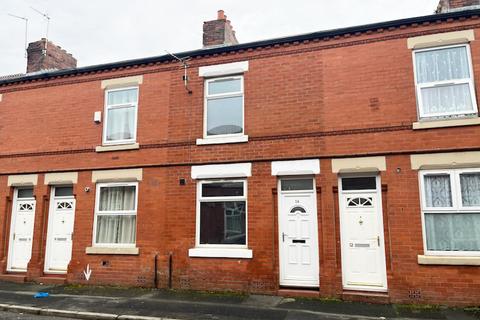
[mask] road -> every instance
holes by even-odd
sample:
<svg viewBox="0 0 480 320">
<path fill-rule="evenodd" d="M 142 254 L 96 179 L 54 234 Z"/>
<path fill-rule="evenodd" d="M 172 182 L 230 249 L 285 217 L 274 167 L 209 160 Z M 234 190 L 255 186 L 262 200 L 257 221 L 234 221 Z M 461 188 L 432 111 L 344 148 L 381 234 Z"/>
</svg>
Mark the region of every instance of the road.
<svg viewBox="0 0 480 320">
<path fill-rule="evenodd" d="M 16 313 L 6 312 L 0 311 L 0 319 L 3 320 L 75 320 L 71 318 L 61 318 L 57 317 L 45 316 L 26 314 Z"/>
</svg>

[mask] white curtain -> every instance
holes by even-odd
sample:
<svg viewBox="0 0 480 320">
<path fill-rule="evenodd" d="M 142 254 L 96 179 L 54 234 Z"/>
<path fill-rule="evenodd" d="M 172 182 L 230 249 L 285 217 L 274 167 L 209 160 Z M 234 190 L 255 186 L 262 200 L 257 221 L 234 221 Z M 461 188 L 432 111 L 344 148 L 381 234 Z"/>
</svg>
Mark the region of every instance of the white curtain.
<svg viewBox="0 0 480 320">
<path fill-rule="evenodd" d="M 450 179 L 450 175 L 425 175 L 424 179 L 426 206 L 429 207 L 452 207 L 452 199 Z"/>
<path fill-rule="evenodd" d="M 462 204 L 467 207 L 472 206 L 480 206 L 480 173 L 468 173 L 466 174 L 460 174 L 460 179 L 462 199 Z"/>
<path fill-rule="evenodd" d="M 136 215 L 122 213 L 122 211 L 135 211 L 135 186 L 121 186 L 119 187 L 102 187 L 100 190 L 100 195 L 99 212 L 97 216 L 97 224 L 96 243 L 135 243 L 136 225 Z M 102 215 L 102 211 L 109 211 L 110 215 Z M 112 212 L 118 211 L 118 214 L 111 216 Z"/>
<path fill-rule="evenodd" d="M 425 215 L 426 237 L 428 250 L 439 251 L 480 251 L 480 213 L 426 213 Z"/>
<path fill-rule="evenodd" d="M 112 91 L 108 93 L 108 106 L 113 106 L 113 105 L 117 106 L 108 108 L 107 135 L 107 141 L 117 140 L 132 139 L 135 122 L 135 111 L 138 98 L 138 89 L 128 89 L 130 90 Z"/>
<path fill-rule="evenodd" d="M 134 135 L 133 131 L 135 124 L 135 107 L 121 107 L 121 108 L 108 109 L 107 135 L 107 140 L 110 141 L 130 139 L 133 139 Z"/>
<path fill-rule="evenodd" d="M 456 47 L 429 51 L 419 52 L 415 54 L 417 78 L 417 84 L 428 83 L 450 80 L 469 79 L 470 75 L 467 51 L 467 47 Z M 432 87 L 421 89 L 423 112 L 432 115 L 443 113 L 451 113 L 472 112 L 473 108 L 469 84 L 459 84 L 457 85 L 449 85 L 437 87 Z"/>
</svg>

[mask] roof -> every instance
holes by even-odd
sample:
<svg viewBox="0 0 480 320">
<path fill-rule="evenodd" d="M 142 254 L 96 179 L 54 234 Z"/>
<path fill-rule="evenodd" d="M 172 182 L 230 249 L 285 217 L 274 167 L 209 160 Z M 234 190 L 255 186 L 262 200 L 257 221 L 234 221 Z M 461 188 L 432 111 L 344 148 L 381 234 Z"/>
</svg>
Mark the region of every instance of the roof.
<svg viewBox="0 0 480 320">
<path fill-rule="evenodd" d="M 282 44 L 340 36 L 348 34 L 362 33 L 382 29 L 397 28 L 399 27 L 430 22 L 445 21 L 451 19 L 467 18 L 480 15 L 480 9 L 467 10 L 450 12 L 396 20 L 342 28 L 321 31 L 297 35 L 252 42 L 220 47 L 206 48 L 190 51 L 176 53 L 175 56 L 180 57 L 197 57 L 207 55 L 219 54 L 237 51 Z M 122 61 L 76 68 L 57 70 L 45 70 L 39 73 L 13 75 L 0 77 L 0 86 L 26 81 L 46 79 L 61 76 L 79 75 L 85 73 L 102 71 L 121 68 L 175 60 L 170 54 L 166 55 L 156 56 Z"/>
</svg>

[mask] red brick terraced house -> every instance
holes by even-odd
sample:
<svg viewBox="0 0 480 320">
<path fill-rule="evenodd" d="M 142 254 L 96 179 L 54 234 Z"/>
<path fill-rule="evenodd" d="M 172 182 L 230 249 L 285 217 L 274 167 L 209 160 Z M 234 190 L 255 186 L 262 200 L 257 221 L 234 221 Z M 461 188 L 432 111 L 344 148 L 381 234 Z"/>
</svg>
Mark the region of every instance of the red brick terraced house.
<svg viewBox="0 0 480 320">
<path fill-rule="evenodd" d="M 29 45 L 28 73 L 0 78 L 0 280 L 88 284 L 108 284 L 165 288 L 337 297 L 349 300 L 368 299 L 379 302 L 478 305 L 480 298 L 480 124 L 477 95 L 480 78 L 480 7 L 477 1 L 441 1 L 436 13 L 431 15 L 249 43 L 239 44 L 227 18 L 220 10 L 218 19 L 204 23 L 204 49 L 176 54 L 180 61 L 169 55 L 76 68 L 76 59 L 59 47 L 43 40 Z"/>
</svg>

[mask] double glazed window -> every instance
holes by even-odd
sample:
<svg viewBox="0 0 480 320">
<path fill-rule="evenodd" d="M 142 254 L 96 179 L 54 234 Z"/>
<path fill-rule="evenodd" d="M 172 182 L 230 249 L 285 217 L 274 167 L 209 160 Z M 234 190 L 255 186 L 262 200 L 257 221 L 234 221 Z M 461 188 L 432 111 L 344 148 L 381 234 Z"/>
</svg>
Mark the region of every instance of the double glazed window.
<svg viewBox="0 0 480 320">
<path fill-rule="evenodd" d="M 128 88 L 106 90 L 105 122 L 104 128 L 103 143 L 106 144 L 121 144 L 134 143 L 136 139 L 137 113 L 138 101 L 138 87 L 132 87 Z"/>
<path fill-rule="evenodd" d="M 420 175 L 422 191 L 422 210 L 424 225 L 426 252 L 432 254 L 438 254 L 453 255 L 457 254 L 466 255 L 480 255 L 480 169 L 458 169 L 454 170 L 423 171 Z"/>
<path fill-rule="evenodd" d="M 243 135 L 244 131 L 244 107 L 243 76 L 226 77 L 209 79 L 205 80 L 205 112 L 204 137 L 209 137 L 233 135 Z"/>
<path fill-rule="evenodd" d="M 229 181 L 202 181 L 198 183 L 197 224 L 197 246 L 214 246 L 225 245 L 243 247 L 247 245 L 246 216 L 247 207 L 246 200 L 246 181 L 242 180 L 233 180 Z"/>
<path fill-rule="evenodd" d="M 458 45 L 418 50 L 414 50 L 415 71 L 416 85 L 419 113 L 419 118 L 455 117 L 476 114 L 477 110 L 475 95 L 470 53 L 470 47 L 466 44 L 462 45 Z"/>
<path fill-rule="evenodd" d="M 106 183 L 97 185 L 97 195 L 95 215 L 95 222 L 94 243 L 98 245 L 125 246 L 131 246 L 135 245 L 136 229 L 137 197 L 137 192 L 138 184 L 136 183 Z"/>
</svg>

